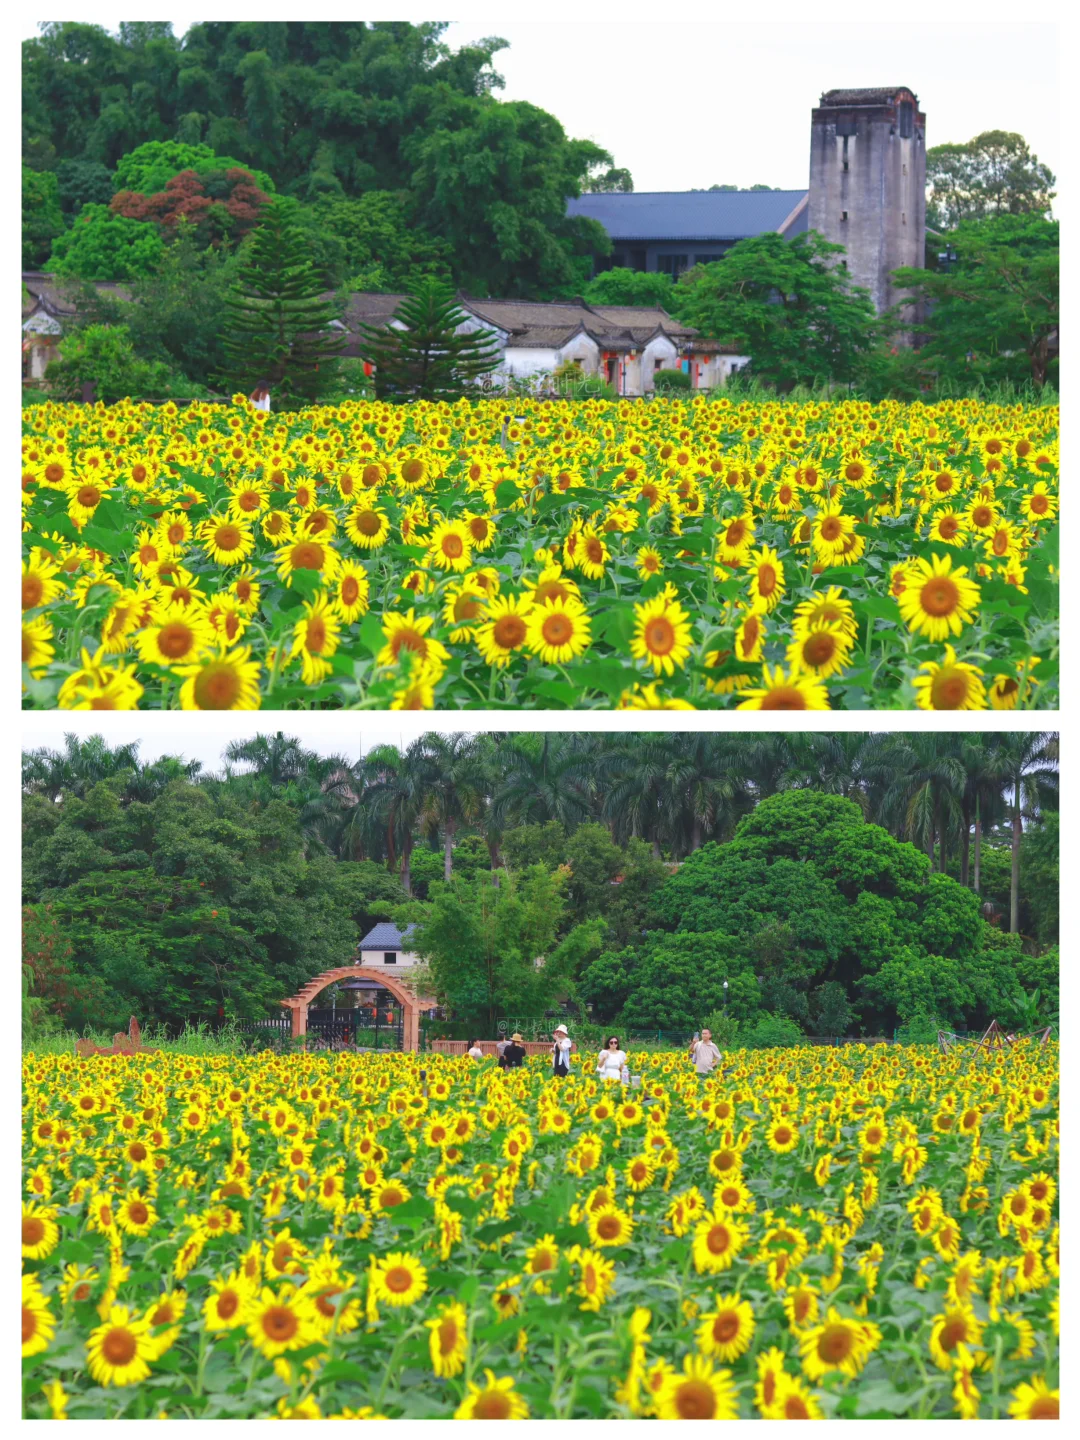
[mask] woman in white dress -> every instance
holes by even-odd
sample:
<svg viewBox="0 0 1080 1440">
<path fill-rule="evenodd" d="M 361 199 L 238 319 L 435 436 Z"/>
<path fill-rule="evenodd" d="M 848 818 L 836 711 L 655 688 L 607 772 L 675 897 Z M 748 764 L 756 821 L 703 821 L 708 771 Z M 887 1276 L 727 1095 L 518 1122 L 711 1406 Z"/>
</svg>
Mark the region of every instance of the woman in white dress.
<svg viewBox="0 0 1080 1440">
<path fill-rule="evenodd" d="M 598 1074 L 605 1082 L 623 1081 L 628 1059 L 626 1052 L 622 1050 L 618 1037 L 613 1036 L 608 1041 L 605 1049 L 600 1052 L 596 1068 Z"/>
<path fill-rule="evenodd" d="M 268 383 L 264 381 L 257 385 L 248 397 L 250 402 L 255 409 L 264 413 L 270 413 L 270 389 Z"/>
</svg>

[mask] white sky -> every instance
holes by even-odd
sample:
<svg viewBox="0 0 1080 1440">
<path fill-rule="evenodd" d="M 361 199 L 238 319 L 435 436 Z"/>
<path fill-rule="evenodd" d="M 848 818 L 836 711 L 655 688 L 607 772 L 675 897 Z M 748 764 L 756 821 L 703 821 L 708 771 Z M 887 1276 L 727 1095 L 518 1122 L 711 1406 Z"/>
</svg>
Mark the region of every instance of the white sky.
<svg viewBox="0 0 1080 1440">
<path fill-rule="evenodd" d="M 1056 174 L 1063 156 L 1059 127 L 1059 90 L 1056 71 L 1061 32 L 1052 23 L 1003 21 L 991 17 L 1016 11 L 987 0 L 961 19 L 966 6 L 950 5 L 948 21 L 920 15 L 891 24 L 845 19 L 848 4 L 834 0 L 829 21 L 733 22 L 727 19 L 676 18 L 633 20 L 609 9 L 601 20 L 578 18 L 589 8 L 578 3 L 566 19 L 514 20 L 512 5 L 503 4 L 497 18 L 453 22 L 445 37 L 453 47 L 495 34 L 511 42 L 494 63 L 507 82 L 500 98 L 529 100 L 557 116 L 572 137 L 594 139 L 631 171 L 637 190 L 680 190 L 720 183 L 802 188 L 807 184 L 810 111 L 823 89 L 900 83 L 914 89 L 926 114 L 928 143 L 962 142 L 987 129 L 1017 130 Z M 296 12 L 270 3 L 259 7 L 260 18 L 291 18 Z M 115 30 L 118 23 L 91 9 L 79 17 Z M 37 22 L 23 21 L 22 37 L 37 34 Z M 397 5 L 383 3 L 379 16 L 397 13 Z M 179 19 L 173 29 L 182 34 L 192 22 Z M 549 15 L 568 8 L 549 2 Z M 773 1 L 773 13 L 788 8 Z"/>
</svg>

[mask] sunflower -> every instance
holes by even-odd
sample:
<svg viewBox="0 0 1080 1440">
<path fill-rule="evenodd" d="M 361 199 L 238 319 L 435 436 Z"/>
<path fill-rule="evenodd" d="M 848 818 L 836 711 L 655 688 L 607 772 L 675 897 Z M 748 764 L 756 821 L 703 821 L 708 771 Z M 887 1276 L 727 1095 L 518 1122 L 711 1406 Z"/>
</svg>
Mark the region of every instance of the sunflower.
<svg viewBox="0 0 1080 1440">
<path fill-rule="evenodd" d="M 851 601 L 844 597 L 839 587 L 830 587 L 824 594 L 802 602 L 796 607 L 793 619 L 794 632 L 796 636 L 807 630 L 823 624 L 837 624 L 855 641 L 858 633 L 858 624 Z"/>
<path fill-rule="evenodd" d="M 450 642 L 457 644 L 473 639 L 478 625 L 486 616 L 487 589 L 478 584 L 475 577 L 467 577 L 461 581 L 448 585 L 445 593 L 443 621 L 450 629 Z"/>
<path fill-rule="evenodd" d="M 781 601 L 785 590 L 785 571 L 777 551 L 764 546 L 749 554 L 749 594 L 752 609 L 765 614 L 771 613 Z"/>
<path fill-rule="evenodd" d="M 817 512 L 811 528 L 811 540 L 815 555 L 820 563 L 830 565 L 845 553 L 848 541 L 855 533 L 855 518 L 843 513 L 842 502 L 836 498 Z"/>
<path fill-rule="evenodd" d="M 41 679 L 55 655 L 55 647 L 50 643 L 54 637 L 53 626 L 47 615 L 39 615 L 22 622 L 21 658 L 33 680 Z"/>
<path fill-rule="evenodd" d="M 593 1244 L 602 1247 L 620 1246 L 629 1243 L 633 1235 L 634 1223 L 630 1214 L 611 1204 L 589 1213 L 588 1224 L 590 1239 Z"/>
<path fill-rule="evenodd" d="M 111 1305 L 105 1322 L 92 1331 L 87 1341 L 87 1368 L 93 1379 L 103 1386 L 114 1385 L 120 1387 L 138 1383 L 150 1375 L 149 1363 L 154 1357 L 154 1346 L 146 1319 L 135 1318 L 127 1306 Z"/>
<path fill-rule="evenodd" d="M 283 1287 L 277 1295 L 270 1287 L 264 1287 L 259 1294 L 251 1296 L 246 1307 L 246 1330 L 253 1346 L 266 1358 L 273 1359 L 306 1346 L 318 1338 L 318 1328 L 313 1320 L 310 1297 L 292 1287 Z"/>
<path fill-rule="evenodd" d="M 924 662 L 913 681 L 918 708 L 930 710 L 977 710 L 986 708 L 986 691 L 982 678 L 983 671 L 974 666 L 958 661 L 952 645 L 946 645 L 942 664 L 931 661 Z"/>
<path fill-rule="evenodd" d="M 722 525 L 717 537 L 717 564 L 718 578 L 727 578 L 723 567 L 741 567 L 749 553 L 755 537 L 754 516 L 752 510 L 748 510 Z"/>
<path fill-rule="evenodd" d="M 151 1331 L 150 1342 L 153 1352 L 148 1358 L 154 1362 L 168 1350 L 180 1335 L 180 1324 L 186 1308 L 187 1295 L 184 1290 L 174 1289 L 152 1301 L 143 1317 Z"/>
<path fill-rule="evenodd" d="M 1044 481 L 1037 481 L 1031 492 L 1023 496 L 1021 503 L 1021 509 L 1026 518 L 1032 522 L 1049 521 L 1055 518 L 1057 511 L 1057 500 Z"/>
<path fill-rule="evenodd" d="M 620 710 L 695 710 L 695 706 L 687 700 L 660 695 L 656 683 L 644 685 L 636 682 L 632 690 L 623 690 L 615 708 Z"/>
<path fill-rule="evenodd" d="M 454 1419 L 477 1420 L 512 1420 L 529 1418 L 529 1409 L 523 1397 L 516 1391 L 513 1376 L 497 1378 L 492 1370 L 484 1368 L 485 1383 L 482 1387 L 469 1380 L 465 1398 L 454 1413 Z"/>
<path fill-rule="evenodd" d="M 799 1140 L 799 1128 L 797 1124 L 782 1116 L 773 1118 L 766 1131 L 766 1141 L 769 1149 L 776 1154 L 788 1154 L 797 1147 Z"/>
<path fill-rule="evenodd" d="M 24 1359 L 38 1354 L 47 1349 L 55 1332 L 55 1324 L 47 1298 L 42 1291 L 36 1274 L 23 1274 L 21 1283 L 22 1287 L 22 1355 Z"/>
<path fill-rule="evenodd" d="M 187 710 L 254 710 L 260 707 L 262 698 L 258 687 L 262 668 L 259 662 L 251 659 L 251 646 L 240 646 L 233 649 L 220 648 L 216 653 L 209 653 L 194 663 L 175 667 L 174 673 L 185 681 L 180 690 L 180 708 Z"/>
<path fill-rule="evenodd" d="M 758 689 L 745 689 L 740 691 L 744 698 L 738 710 L 826 710 L 830 708 L 826 688 L 816 677 L 795 669 L 788 676 L 779 665 L 772 672 L 766 663 L 762 668 L 762 687 Z"/>
<path fill-rule="evenodd" d="M 579 1309 L 598 1312 L 614 1291 L 615 1266 L 595 1250 L 581 1249 L 570 1253 L 578 1265 L 580 1278 L 575 1292 L 583 1298 Z"/>
<path fill-rule="evenodd" d="M 755 1320 L 751 1304 L 735 1295 L 716 1296 L 715 1309 L 703 1315 L 697 1331 L 697 1346 L 701 1353 L 725 1362 L 734 1361 L 749 1348 L 755 1328 Z"/>
<path fill-rule="evenodd" d="M 293 521 L 285 511 L 271 509 L 262 516 L 260 525 L 264 538 L 276 549 L 280 549 L 291 542 L 294 538 L 294 530 Z"/>
<path fill-rule="evenodd" d="M 717 1370 L 710 1359 L 695 1353 L 684 1356 L 682 1372 L 674 1371 L 666 1375 L 655 1397 L 655 1415 L 662 1420 L 722 1420 L 738 1418 L 738 1393 L 732 1379 L 731 1372 L 725 1369 Z"/>
<path fill-rule="evenodd" d="M 718 1273 L 729 1268 L 746 1242 L 747 1232 L 739 1222 L 725 1211 L 714 1213 L 694 1226 L 693 1257 L 696 1270 L 700 1274 Z"/>
<path fill-rule="evenodd" d="M 468 529 L 461 521 L 453 520 L 442 522 L 436 526 L 428 540 L 428 561 L 440 569 L 462 573 L 470 568 L 472 548 Z"/>
<path fill-rule="evenodd" d="M 413 659 L 410 664 L 407 677 L 402 685 L 393 691 L 389 710 L 427 710 L 435 707 L 434 688 L 445 675 L 445 667 L 439 662 Z"/>
<path fill-rule="evenodd" d="M 591 639 L 591 622 L 584 606 L 580 601 L 568 599 L 563 601 L 549 601 L 531 608 L 526 618 L 527 632 L 526 645 L 547 664 L 563 664 L 581 655 L 589 646 Z M 494 610 L 489 609 L 489 617 Z"/>
<path fill-rule="evenodd" d="M 971 622 L 980 602 L 979 588 L 968 576 L 966 567 L 960 567 L 954 571 L 950 557 L 934 555 L 930 561 L 920 557 L 908 565 L 905 587 L 897 602 L 901 617 L 913 632 L 927 636 L 930 640 L 943 641 L 951 635 L 959 635 L 964 625 Z"/>
<path fill-rule="evenodd" d="M 781 1420 L 820 1420 L 826 1417 L 815 1395 L 800 1378 L 783 1374 L 777 1378 L 772 1402 L 762 1408 L 762 1418 Z"/>
<path fill-rule="evenodd" d="M 969 522 L 967 516 L 950 507 L 936 512 L 931 518 L 927 539 L 932 542 L 938 542 L 960 547 L 966 543 Z"/>
<path fill-rule="evenodd" d="M 450 659 L 449 654 L 441 643 L 427 636 L 434 622 L 431 616 L 417 617 L 412 607 L 405 613 L 390 611 L 383 614 L 381 622 L 385 643 L 377 657 L 377 664 L 382 667 L 392 666 L 401 662 L 403 651 L 421 660 L 446 664 Z"/>
<path fill-rule="evenodd" d="M 467 1316 L 464 1306 L 456 1302 L 451 1302 L 442 1306 L 434 1318 L 425 1322 L 429 1332 L 429 1349 L 433 1371 L 439 1378 L 450 1378 L 460 1373 L 464 1366 L 468 1348 L 467 1325 Z"/>
<path fill-rule="evenodd" d="M 880 1331 L 872 1324 L 843 1317 L 834 1307 L 830 1307 L 823 1322 L 802 1332 L 799 1339 L 802 1368 L 811 1381 L 817 1381 L 832 1371 L 839 1371 L 850 1378 L 856 1377 L 881 1341 Z"/>
<path fill-rule="evenodd" d="M 246 1323 L 246 1309 L 253 1292 L 253 1284 L 245 1279 L 239 1272 L 234 1271 L 229 1276 L 212 1279 L 210 1286 L 210 1292 L 203 1305 L 203 1318 L 206 1329 L 212 1333 L 240 1327 Z"/>
<path fill-rule="evenodd" d="M 1011 1418 L 1024 1420 L 1047 1419 L 1057 1420 L 1059 1416 L 1060 1402 L 1060 1390 L 1050 1389 L 1043 1376 L 1034 1376 L 1030 1382 L 1023 1382 L 1012 1390 L 1013 1402 L 1008 1409 Z"/>
<path fill-rule="evenodd" d="M 348 625 L 363 617 L 369 608 L 369 581 L 367 572 L 363 566 L 354 561 L 344 561 L 335 579 L 332 595 L 334 608 L 342 620 Z"/>
<path fill-rule="evenodd" d="M 281 548 L 277 561 L 279 577 L 291 586 L 293 575 L 299 571 L 311 572 L 323 579 L 333 581 L 340 566 L 340 558 L 329 542 L 310 537 L 292 540 Z"/>
<path fill-rule="evenodd" d="M 200 527 L 199 534 L 205 554 L 217 564 L 224 566 L 233 565 L 247 559 L 255 547 L 255 538 L 250 525 L 239 519 L 229 516 L 205 520 Z"/>
<path fill-rule="evenodd" d="M 427 1270 L 414 1256 L 406 1252 L 392 1252 L 373 1264 L 371 1282 L 380 1301 L 395 1307 L 412 1306 L 427 1290 Z"/>
<path fill-rule="evenodd" d="M 293 629 L 293 642 L 290 654 L 290 661 L 302 656 L 302 682 L 308 685 L 317 685 L 332 672 L 330 660 L 339 646 L 341 621 L 335 608 L 325 592 L 319 592 L 312 603 L 304 603 L 304 617 L 297 622 Z"/>
<path fill-rule="evenodd" d="M 32 610 L 49 604 L 64 592 L 65 584 L 61 569 L 49 552 L 42 547 L 34 547 L 28 560 L 22 563 L 22 611 Z"/>
<path fill-rule="evenodd" d="M 635 559 L 635 567 L 640 577 L 644 580 L 662 573 L 664 567 L 660 552 L 651 546 L 641 546 L 637 552 Z"/>
<path fill-rule="evenodd" d="M 193 662 L 217 644 L 214 628 L 202 608 L 188 607 L 182 612 L 163 612 L 160 608 L 156 611 L 150 624 L 137 635 L 135 644 L 139 657 L 143 662 L 166 667 Z"/>
<path fill-rule="evenodd" d="M 787 649 L 787 661 L 793 672 L 803 670 L 821 679 L 826 679 L 846 668 L 850 661 L 852 640 L 850 634 L 835 623 L 809 627 L 802 631 Z"/>
<path fill-rule="evenodd" d="M 116 1218 L 119 1228 L 127 1234 L 144 1237 L 148 1234 L 158 1217 L 151 1203 L 137 1191 L 125 1197 L 116 1210 Z"/>
<path fill-rule="evenodd" d="M 656 674 L 672 675 L 676 668 L 683 668 L 689 656 L 692 639 L 690 617 L 670 594 L 666 591 L 645 602 L 634 606 L 635 626 L 630 645 L 631 652 L 635 659 L 651 665 Z"/>
</svg>

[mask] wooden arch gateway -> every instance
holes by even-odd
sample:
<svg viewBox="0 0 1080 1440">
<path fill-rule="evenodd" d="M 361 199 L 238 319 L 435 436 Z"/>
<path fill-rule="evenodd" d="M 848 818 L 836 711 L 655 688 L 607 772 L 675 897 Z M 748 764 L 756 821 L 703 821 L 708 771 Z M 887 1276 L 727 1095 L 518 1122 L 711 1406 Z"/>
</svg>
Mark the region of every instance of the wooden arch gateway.
<svg viewBox="0 0 1080 1440">
<path fill-rule="evenodd" d="M 291 1035 L 295 1038 L 307 1035 L 308 1010 L 311 1003 L 320 992 L 336 981 L 346 979 L 372 980 L 389 992 L 401 1004 L 403 1017 L 402 1036 L 402 1049 L 416 1052 L 419 1048 L 419 1024 L 420 1004 L 418 995 L 399 978 L 390 976 L 381 968 L 358 965 L 348 965 L 329 970 L 312 979 L 295 995 L 279 1003 L 290 1010 L 292 1023 Z"/>
</svg>

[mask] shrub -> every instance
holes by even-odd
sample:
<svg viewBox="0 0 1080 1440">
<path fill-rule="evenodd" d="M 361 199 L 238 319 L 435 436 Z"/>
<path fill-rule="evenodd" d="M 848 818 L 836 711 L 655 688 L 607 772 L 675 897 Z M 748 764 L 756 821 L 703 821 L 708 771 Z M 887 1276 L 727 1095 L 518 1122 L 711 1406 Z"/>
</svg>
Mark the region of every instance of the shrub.
<svg viewBox="0 0 1080 1440">
<path fill-rule="evenodd" d="M 654 373 L 654 384 L 657 391 L 664 392 L 679 390 L 688 390 L 692 387 L 690 374 L 680 369 L 674 370 L 659 370 Z"/>
<path fill-rule="evenodd" d="M 802 1044 L 804 1040 L 803 1033 L 790 1017 L 763 1012 L 760 1018 L 741 1035 L 741 1043 L 747 1049 L 790 1048 Z"/>
</svg>

